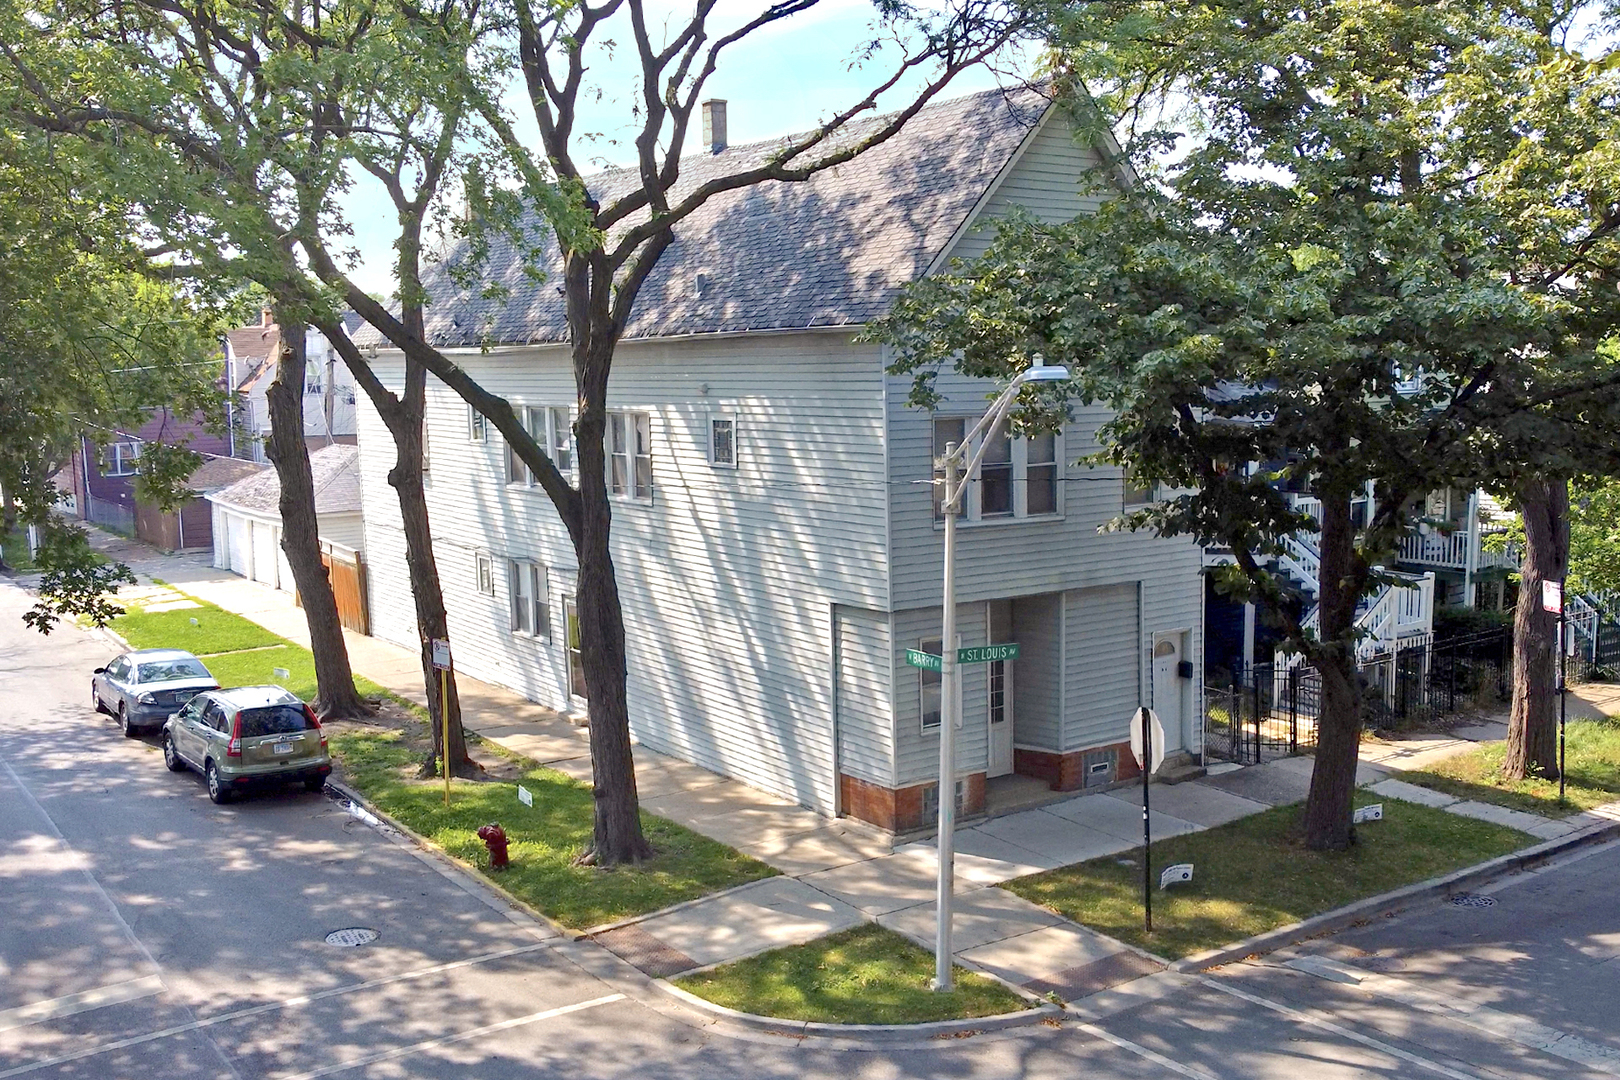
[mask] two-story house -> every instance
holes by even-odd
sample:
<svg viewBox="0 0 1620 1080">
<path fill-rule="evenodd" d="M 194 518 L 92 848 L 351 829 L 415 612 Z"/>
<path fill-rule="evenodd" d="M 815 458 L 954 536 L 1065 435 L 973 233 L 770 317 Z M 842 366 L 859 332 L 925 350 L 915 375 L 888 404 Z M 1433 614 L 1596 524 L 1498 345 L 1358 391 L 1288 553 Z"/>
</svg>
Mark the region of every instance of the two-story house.
<svg viewBox="0 0 1620 1080">
<path fill-rule="evenodd" d="M 896 831 L 925 825 L 937 799 L 940 676 L 906 665 L 906 650 L 940 651 L 942 526 L 933 484 L 935 455 L 981 416 L 997 387 L 945 373 L 938 384 L 947 401 L 934 413 L 908 406 L 909 378 L 887 374 L 889 356 L 859 333 L 910 282 L 988 244 L 987 225 L 1016 205 L 1051 221 L 1088 211 L 1078 183 L 1098 158 L 1038 94 L 996 91 L 929 105 L 893 140 L 805 183 L 763 185 L 719 196 L 683 224 L 646 286 L 617 354 L 610 389 L 614 554 L 626 618 L 632 731 L 641 743 L 832 814 L 848 814 Z M 1017 660 L 963 666 L 958 797 L 969 814 L 1018 774 L 1062 790 L 1105 785 L 1134 775 L 1127 721 L 1143 702 L 1162 714 L 1173 754 L 1200 753 L 1201 554 L 1193 542 L 1100 531 L 1127 498 L 1119 469 L 1079 466 L 1107 413 L 1080 407 L 1059 435 L 995 440 L 969 493 L 959 537 L 957 645 L 1018 642 Z M 427 410 L 430 518 L 458 668 L 560 710 L 582 713 L 573 549 L 547 498 L 491 426 L 431 378 Z M 509 252 L 497 252 L 490 276 L 512 290 L 504 302 L 434 275 L 428 333 L 482 385 L 511 399 L 562 469 L 570 470 L 575 387 L 556 283 L 530 282 Z M 397 504 L 385 478 L 394 454 L 380 419 L 362 401 L 359 428 L 373 633 L 414 648 L 417 640 Z M 684 185 L 758 159 L 777 144 L 718 148 L 683 162 Z M 397 387 L 401 355 L 373 333 L 378 374 Z M 588 181 L 598 193 L 627 181 L 611 172 Z"/>
<path fill-rule="evenodd" d="M 276 377 L 282 337 L 270 308 L 262 308 L 260 323 L 231 330 L 225 338 L 227 384 L 236 390 L 231 402 L 232 456 L 265 463 L 264 445 L 269 436 L 270 422 L 266 392 Z M 306 366 L 303 407 L 306 442 L 311 450 L 334 444 L 353 444 L 356 440 L 356 405 L 359 394 L 351 373 L 319 330 L 306 329 Z M 355 312 L 344 313 L 345 326 L 352 335 L 362 323 Z"/>
</svg>

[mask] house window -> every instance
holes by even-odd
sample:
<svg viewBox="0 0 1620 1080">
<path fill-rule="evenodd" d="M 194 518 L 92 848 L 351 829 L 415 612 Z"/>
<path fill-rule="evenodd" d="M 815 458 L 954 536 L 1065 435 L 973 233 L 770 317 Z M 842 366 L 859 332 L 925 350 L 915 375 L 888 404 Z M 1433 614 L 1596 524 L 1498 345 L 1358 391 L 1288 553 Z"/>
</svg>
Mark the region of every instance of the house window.
<svg viewBox="0 0 1620 1080">
<path fill-rule="evenodd" d="M 1049 516 L 1060 513 L 1059 481 L 1060 435 L 1050 433 L 1028 437 L 1014 437 L 1004 429 L 993 432 L 984 444 L 978 474 L 962 494 L 959 521 L 973 522 L 997 519 Z M 943 457 L 950 443 L 962 444 L 972 420 L 960 417 L 939 417 L 933 423 L 934 481 L 933 506 L 935 521 L 943 521 Z"/>
<path fill-rule="evenodd" d="M 1122 507 L 1126 509 L 1141 507 L 1151 502 L 1153 497 L 1153 485 L 1138 482 L 1127 469 L 1122 478 Z"/>
<path fill-rule="evenodd" d="M 545 444 L 548 448 L 550 457 L 558 469 L 565 474 L 572 473 L 572 430 L 569 410 L 565 408 L 553 407 L 548 410 L 548 437 Z"/>
<path fill-rule="evenodd" d="M 918 668 L 920 703 L 921 727 L 924 731 L 936 729 L 940 726 L 942 711 L 942 673 Z M 941 655 L 941 639 L 925 639 L 919 642 L 918 648 L 922 651 L 936 656 Z"/>
<path fill-rule="evenodd" d="M 588 698 L 583 668 L 581 638 L 579 618 L 574 598 L 566 596 L 563 601 L 566 639 L 565 644 L 569 683 L 570 696 L 583 702 Z"/>
<path fill-rule="evenodd" d="M 527 561 L 511 560 L 508 567 L 511 611 L 511 629 L 513 633 L 546 639 L 550 637 L 549 613 L 547 589 L 547 571 L 543 565 Z"/>
<path fill-rule="evenodd" d="M 493 571 L 493 560 L 489 554 L 478 551 L 475 555 L 475 574 L 477 590 L 481 595 L 495 596 L 495 583 Z"/>
<path fill-rule="evenodd" d="M 1025 440 L 1025 493 L 1026 513 L 1031 516 L 1057 513 L 1057 438 L 1051 433 L 1031 437 Z"/>
<path fill-rule="evenodd" d="M 1006 660 L 995 660 L 988 664 L 989 719 L 992 724 L 1004 723 L 1006 719 Z"/>
<path fill-rule="evenodd" d="M 142 445 L 139 441 L 113 443 L 106 448 L 102 471 L 102 476 L 130 476 L 136 473 Z"/>
<path fill-rule="evenodd" d="M 709 461 L 712 466 L 725 468 L 735 468 L 737 463 L 737 422 L 734 416 L 725 414 L 709 417 Z"/>
<path fill-rule="evenodd" d="M 430 438 L 430 430 L 424 419 L 421 434 L 421 456 L 420 461 L 423 478 L 428 478 L 431 471 L 429 442 Z"/>
<path fill-rule="evenodd" d="M 610 494 L 621 498 L 645 501 L 652 499 L 652 481 L 650 415 L 646 413 L 626 412 L 609 412 L 608 417 L 608 434 L 610 458 Z"/>
<path fill-rule="evenodd" d="M 518 410 L 518 416 L 533 439 L 551 459 L 558 470 L 568 475 L 572 469 L 572 438 L 569 409 L 533 407 Z M 507 484 L 533 486 L 538 482 L 534 474 L 509 443 L 506 452 Z"/>
<path fill-rule="evenodd" d="M 468 405 L 468 440 L 475 443 L 483 443 L 487 441 L 487 418 L 473 406 Z"/>
<path fill-rule="evenodd" d="M 980 517 L 1009 517 L 1014 513 L 1012 440 L 1003 427 L 991 433 L 985 444 L 979 472 Z"/>
</svg>

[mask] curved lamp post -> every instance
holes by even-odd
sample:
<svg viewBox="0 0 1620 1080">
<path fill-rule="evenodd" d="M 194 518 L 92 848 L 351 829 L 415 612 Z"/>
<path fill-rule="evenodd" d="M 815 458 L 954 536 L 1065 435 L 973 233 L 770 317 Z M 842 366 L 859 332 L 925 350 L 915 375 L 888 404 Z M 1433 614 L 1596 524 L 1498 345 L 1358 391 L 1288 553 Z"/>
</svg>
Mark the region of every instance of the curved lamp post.
<svg viewBox="0 0 1620 1080">
<path fill-rule="evenodd" d="M 971 480 L 980 466 L 988 444 L 988 436 L 994 433 L 1010 412 L 1022 385 L 1032 382 L 1066 381 L 1071 377 L 1067 367 L 1042 365 L 1037 357 L 1035 364 L 1016 376 L 959 444 L 948 444 L 943 460 L 944 478 L 943 508 L 944 518 L 943 619 L 941 646 L 942 669 L 941 674 L 942 713 L 940 729 L 940 775 L 938 787 L 938 842 L 936 972 L 932 989 L 946 993 L 953 988 L 951 932 L 954 882 L 955 758 L 955 732 L 961 718 L 961 705 L 956 678 L 955 585 L 954 575 L 956 518 L 961 509 L 962 481 Z M 985 437 L 965 465 L 958 480 L 958 471 L 976 438 Z"/>
</svg>

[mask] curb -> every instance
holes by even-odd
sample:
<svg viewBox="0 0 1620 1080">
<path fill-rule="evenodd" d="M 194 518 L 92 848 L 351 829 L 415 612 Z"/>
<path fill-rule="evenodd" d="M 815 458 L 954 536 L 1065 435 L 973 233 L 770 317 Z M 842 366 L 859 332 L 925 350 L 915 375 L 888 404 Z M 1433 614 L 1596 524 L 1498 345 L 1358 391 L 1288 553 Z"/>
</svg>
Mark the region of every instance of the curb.
<svg viewBox="0 0 1620 1080">
<path fill-rule="evenodd" d="M 764 1033 L 792 1038 L 817 1037 L 847 1040 L 872 1040 L 959 1037 L 1031 1025 L 1046 1019 L 1064 1016 L 1063 1011 L 1051 1003 L 1017 1012 L 979 1018 L 906 1024 L 844 1024 L 791 1020 L 743 1012 L 713 1003 L 680 988 L 665 979 L 656 979 L 653 985 L 684 1005 Z"/>
<path fill-rule="evenodd" d="M 458 873 L 471 879 L 472 883 L 498 896 L 513 908 L 546 927 L 563 940 L 576 940 L 584 935 L 580 932 L 563 926 L 522 900 L 514 896 L 487 876 L 476 872 L 432 842 L 377 807 L 344 782 L 328 777 L 327 786 L 363 810 L 377 821 L 394 830 L 422 850 Z"/>
<path fill-rule="evenodd" d="M 1420 901 L 1452 893 L 1508 873 L 1525 870 L 1561 853 L 1620 836 L 1620 820 L 1593 825 L 1482 863 L 1355 902 L 1333 910 L 1237 942 L 1183 958 L 1166 969 L 1177 974 L 1191 974 L 1264 953 L 1392 913 Z"/>
</svg>

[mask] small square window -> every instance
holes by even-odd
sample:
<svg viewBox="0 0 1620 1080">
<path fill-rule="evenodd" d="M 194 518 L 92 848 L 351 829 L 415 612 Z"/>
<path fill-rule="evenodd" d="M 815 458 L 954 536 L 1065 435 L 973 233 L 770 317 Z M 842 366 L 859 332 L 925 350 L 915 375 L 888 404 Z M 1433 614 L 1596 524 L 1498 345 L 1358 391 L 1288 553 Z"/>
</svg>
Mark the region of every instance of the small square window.
<svg viewBox="0 0 1620 1080">
<path fill-rule="evenodd" d="M 712 466 L 727 468 L 735 468 L 737 464 L 737 422 L 735 417 L 730 415 L 711 416 L 709 423 L 709 459 Z"/>
<path fill-rule="evenodd" d="M 481 552 L 475 554 L 475 574 L 478 593 L 494 597 L 495 591 L 495 584 L 493 574 L 493 560 L 489 554 Z"/>
<path fill-rule="evenodd" d="M 1128 469 L 1123 475 L 1122 506 L 1128 508 L 1145 506 L 1153 501 L 1154 489 L 1152 484 L 1138 482 Z"/>
</svg>

